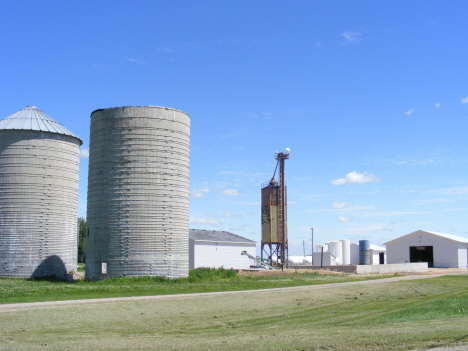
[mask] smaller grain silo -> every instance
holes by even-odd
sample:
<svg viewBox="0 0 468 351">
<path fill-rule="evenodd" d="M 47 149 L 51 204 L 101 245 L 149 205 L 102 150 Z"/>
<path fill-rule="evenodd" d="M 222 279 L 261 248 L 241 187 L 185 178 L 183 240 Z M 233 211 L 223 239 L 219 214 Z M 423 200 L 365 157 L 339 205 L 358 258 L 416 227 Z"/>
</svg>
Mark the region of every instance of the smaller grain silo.
<svg viewBox="0 0 468 351">
<path fill-rule="evenodd" d="M 62 125 L 34 106 L 29 106 L 0 121 L 0 277 L 63 276 L 76 268 L 77 258 L 77 217 L 78 195 L 79 151 L 82 141 Z"/>
</svg>

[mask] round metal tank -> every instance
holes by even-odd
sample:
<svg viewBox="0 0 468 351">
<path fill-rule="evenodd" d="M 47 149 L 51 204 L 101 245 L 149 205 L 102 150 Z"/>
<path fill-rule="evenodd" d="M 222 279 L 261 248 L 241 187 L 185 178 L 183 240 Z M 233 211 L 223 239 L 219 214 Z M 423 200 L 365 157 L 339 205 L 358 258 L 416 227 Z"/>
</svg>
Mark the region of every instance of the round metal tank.
<svg viewBox="0 0 468 351">
<path fill-rule="evenodd" d="M 362 265 L 369 265 L 370 263 L 370 241 L 368 240 L 360 240 L 359 243 L 359 264 Z"/>
<path fill-rule="evenodd" d="M 94 280 L 122 276 L 164 276 L 172 278 L 188 276 L 189 264 L 189 168 L 190 146 L 190 116 L 180 111 L 164 107 L 149 106 L 145 107 L 120 107 L 96 110 L 91 115 L 88 191 L 86 257 L 86 278 Z"/>
<path fill-rule="evenodd" d="M 327 251 L 325 245 L 318 244 L 320 245 L 316 245 L 316 252 L 322 252 L 322 247 L 324 252 Z"/>
<path fill-rule="evenodd" d="M 326 251 L 330 251 L 330 242 L 326 242 L 324 245 L 324 252 Z"/>
<path fill-rule="evenodd" d="M 342 243 L 342 260 L 343 258 L 342 264 L 345 265 L 349 265 L 350 263 L 350 256 L 351 258 L 350 251 L 350 241 L 347 239 L 343 239 L 339 241 Z"/>
<path fill-rule="evenodd" d="M 80 145 L 82 141 L 62 125 L 34 106 L 29 106 L 0 122 L 0 277 L 18 277 L 65 276 L 69 271 L 76 270 L 77 258 L 77 218 Z"/>
<path fill-rule="evenodd" d="M 337 265 L 341 265 L 343 261 L 342 258 L 342 243 L 339 241 L 333 241 L 331 242 L 330 243 L 330 250 L 336 257 L 336 263 Z"/>
</svg>

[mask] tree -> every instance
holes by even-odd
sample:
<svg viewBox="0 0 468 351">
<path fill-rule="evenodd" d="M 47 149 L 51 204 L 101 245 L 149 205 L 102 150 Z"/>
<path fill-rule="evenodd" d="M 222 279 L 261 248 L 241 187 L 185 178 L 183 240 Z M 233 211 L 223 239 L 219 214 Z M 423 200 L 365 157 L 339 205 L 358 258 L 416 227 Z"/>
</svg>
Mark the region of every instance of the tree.
<svg viewBox="0 0 468 351">
<path fill-rule="evenodd" d="M 81 217 L 79 218 L 78 219 L 79 231 L 78 252 L 78 262 L 81 263 L 85 263 L 86 242 L 86 232 L 87 224 L 85 219 Z"/>
</svg>

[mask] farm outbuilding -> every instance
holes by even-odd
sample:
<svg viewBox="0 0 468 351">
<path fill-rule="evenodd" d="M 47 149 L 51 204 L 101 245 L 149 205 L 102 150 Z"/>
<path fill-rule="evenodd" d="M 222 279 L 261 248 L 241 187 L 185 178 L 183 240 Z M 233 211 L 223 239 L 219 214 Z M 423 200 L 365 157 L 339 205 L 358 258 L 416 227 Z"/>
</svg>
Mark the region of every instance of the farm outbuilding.
<svg viewBox="0 0 468 351">
<path fill-rule="evenodd" d="M 454 235 L 420 230 L 414 232 L 395 239 L 386 243 L 388 259 L 388 263 L 421 262 L 427 262 L 429 267 L 446 268 L 467 268 L 467 264 L 468 239 Z"/>
<path fill-rule="evenodd" d="M 202 267 L 218 268 L 223 267 L 227 269 L 249 269 L 251 264 L 249 257 L 240 254 L 244 251 L 253 256 L 256 256 L 256 242 L 232 233 L 224 231 L 203 230 L 197 229 L 189 229 L 189 268 L 192 269 Z"/>
<path fill-rule="evenodd" d="M 370 264 L 372 265 L 387 264 L 386 253 L 386 248 L 381 247 L 370 243 Z M 351 264 L 356 265 L 360 265 L 359 254 L 359 244 L 354 243 L 350 245 L 351 259 Z"/>
</svg>

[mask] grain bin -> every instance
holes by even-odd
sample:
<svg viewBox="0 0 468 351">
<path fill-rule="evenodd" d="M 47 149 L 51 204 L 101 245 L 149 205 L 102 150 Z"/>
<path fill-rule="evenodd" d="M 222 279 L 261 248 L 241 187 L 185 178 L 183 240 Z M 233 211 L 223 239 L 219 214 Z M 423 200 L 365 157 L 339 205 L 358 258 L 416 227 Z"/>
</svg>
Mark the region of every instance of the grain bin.
<svg viewBox="0 0 468 351">
<path fill-rule="evenodd" d="M 149 106 L 145 107 L 120 107 L 96 110 L 91 115 L 86 248 L 86 278 L 94 280 L 122 276 L 164 276 L 174 278 L 188 276 L 189 252 L 189 234 L 188 227 L 189 203 L 190 116 L 180 111 L 164 107 Z"/>
<path fill-rule="evenodd" d="M 359 265 L 370 265 L 371 263 L 370 242 L 369 240 L 359 240 Z"/>
<path fill-rule="evenodd" d="M 72 270 L 76 270 L 77 256 L 77 215 L 78 195 L 79 149 L 82 141 L 62 125 L 34 106 L 29 106 L 0 121 L 0 277 L 63 276 Z"/>
</svg>

